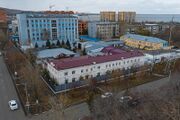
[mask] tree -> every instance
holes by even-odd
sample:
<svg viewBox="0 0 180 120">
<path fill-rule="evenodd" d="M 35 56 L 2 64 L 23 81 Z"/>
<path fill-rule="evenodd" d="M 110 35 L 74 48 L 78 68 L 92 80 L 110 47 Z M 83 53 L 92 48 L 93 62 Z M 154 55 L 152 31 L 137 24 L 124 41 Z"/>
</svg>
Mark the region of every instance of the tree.
<svg viewBox="0 0 180 120">
<path fill-rule="evenodd" d="M 49 40 L 47 40 L 46 43 L 46 47 L 50 48 L 51 46 L 51 44 Z"/>
<path fill-rule="evenodd" d="M 64 40 L 62 40 L 62 46 L 66 45 L 65 44 Z"/>
<path fill-rule="evenodd" d="M 37 43 L 37 41 L 35 44 L 35 48 L 38 48 L 39 47 Z"/>
<path fill-rule="evenodd" d="M 66 42 L 66 46 L 70 49 L 71 47 L 71 45 L 68 39 Z"/>
<path fill-rule="evenodd" d="M 33 49 L 29 49 L 27 52 L 27 55 L 28 59 L 33 66 L 35 65 L 36 61 L 37 58 L 35 53 Z"/>
<path fill-rule="evenodd" d="M 60 46 L 60 42 L 61 41 L 57 40 L 56 46 Z"/>
<path fill-rule="evenodd" d="M 146 36 L 150 36 L 151 34 L 151 32 L 141 27 L 137 29 L 136 33 L 142 35 Z"/>
<path fill-rule="evenodd" d="M 83 55 L 87 55 L 86 50 L 84 48 L 82 52 Z"/>
</svg>

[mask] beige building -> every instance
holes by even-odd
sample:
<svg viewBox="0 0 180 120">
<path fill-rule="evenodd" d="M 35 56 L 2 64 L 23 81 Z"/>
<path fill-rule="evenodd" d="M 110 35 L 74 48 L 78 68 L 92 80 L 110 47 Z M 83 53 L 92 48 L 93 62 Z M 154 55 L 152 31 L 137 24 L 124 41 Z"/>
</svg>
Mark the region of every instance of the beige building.
<svg viewBox="0 0 180 120">
<path fill-rule="evenodd" d="M 135 48 L 137 48 L 147 50 L 154 50 L 165 49 L 169 49 L 169 46 L 168 41 L 163 40 L 158 38 L 152 37 L 144 36 L 133 34 L 127 34 L 123 36 L 119 39 L 122 41 L 124 41 L 124 43 L 128 46 Z"/>
<path fill-rule="evenodd" d="M 104 22 L 115 22 L 116 20 L 116 12 L 112 11 L 104 11 L 100 12 L 100 20 Z"/>
<path fill-rule="evenodd" d="M 120 33 L 119 27 L 119 23 L 117 22 L 103 22 L 95 21 L 93 22 L 89 22 L 88 25 L 88 36 L 94 38 L 98 38 L 104 40 L 106 40 L 119 37 L 119 31 Z"/>
<path fill-rule="evenodd" d="M 136 12 L 118 12 L 118 21 L 122 23 L 129 23 L 130 24 L 135 22 Z"/>
</svg>

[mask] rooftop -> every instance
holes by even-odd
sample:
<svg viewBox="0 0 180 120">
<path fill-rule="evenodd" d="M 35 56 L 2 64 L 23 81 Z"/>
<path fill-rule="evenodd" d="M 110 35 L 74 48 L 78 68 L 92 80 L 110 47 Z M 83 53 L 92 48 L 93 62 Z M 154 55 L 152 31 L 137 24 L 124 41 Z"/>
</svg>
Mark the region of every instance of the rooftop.
<svg viewBox="0 0 180 120">
<path fill-rule="evenodd" d="M 80 39 L 87 41 L 97 42 L 101 40 L 100 39 L 94 38 L 92 38 L 88 36 L 84 35 L 85 36 L 80 36 Z"/>
<path fill-rule="evenodd" d="M 30 14 L 26 14 L 22 13 L 24 14 L 18 14 L 21 15 L 25 15 L 29 18 L 77 18 L 77 16 L 76 15 L 64 14 L 37 14 L 33 13 L 33 14 L 28 13 Z"/>
<path fill-rule="evenodd" d="M 99 56 L 84 56 L 80 57 L 68 58 L 56 60 L 50 60 L 49 63 L 53 65 L 55 69 L 60 70 L 68 69 L 78 67 L 90 65 L 103 63 L 113 61 L 124 59 L 135 57 L 141 56 L 145 56 L 144 55 L 142 52 L 136 51 L 120 51 L 122 52 L 118 51 L 120 52 L 115 54 L 110 54 Z M 111 49 L 113 49 L 112 47 Z"/>
<path fill-rule="evenodd" d="M 167 45 L 168 42 L 164 40 L 158 38 L 146 36 L 139 35 L 133 34 L 127 34 L 121 37 L 129 38 L 139 41 L 145 41 L 157 43 L 166 43 Z"/>
<path fill-rule="evenodd" d="M 50 49 L 42 50 L 38 52 L 38 58 L 42 59 L 45 58 L 55 58 L 59 55 L 64 54 L 69 56 L 70 55 L 75 55 L 75 53 L 66 49 L 62 48 L 57 48 L 53 49 Z"/>
<path fill-rule="evenodd" d="M 174 50 L 152 50 L 150 51 L 145 51 L 144 53 L 152 55 L 156 55 L 170 53 L 176 53 L 178 51 Z"/>
</svg>

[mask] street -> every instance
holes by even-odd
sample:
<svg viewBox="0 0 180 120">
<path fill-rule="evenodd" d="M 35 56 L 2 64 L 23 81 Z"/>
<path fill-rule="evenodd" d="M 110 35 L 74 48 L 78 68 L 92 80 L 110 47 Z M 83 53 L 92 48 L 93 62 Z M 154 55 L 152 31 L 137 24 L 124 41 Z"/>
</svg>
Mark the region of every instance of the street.
<svg viewBox="0 0 180 120">
<path fill-rule="evenodd" d="M 26 118 L 23 111 L 18 98 L 15 88 L 13 84 L 13 82 L 9 73 L 2 57 L 1 55 L 0 57 L 0 120 L 25 120 Z M 8 105 L 8 101 L 10 100 L 13 99 L 17 100 L 18 104 L 20 108 L 18 110 L 12 111 L 10 109 Z"/>
</svg>

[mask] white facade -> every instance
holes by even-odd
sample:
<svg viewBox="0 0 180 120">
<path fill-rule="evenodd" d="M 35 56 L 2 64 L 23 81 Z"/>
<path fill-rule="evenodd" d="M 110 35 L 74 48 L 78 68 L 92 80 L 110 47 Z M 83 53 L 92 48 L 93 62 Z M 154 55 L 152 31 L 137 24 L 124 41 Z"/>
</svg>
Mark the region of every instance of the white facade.
<svg viewBox="0 0 180 120">
<path fill-rule="evenodd" d="M 88 36 L 94 38 L 98 38 L 106 40 L 107 39 L 113 39 L 111 38 L 119 37 L 119 31 L 120 33 L 119 27 L 119 23 L 117 22 L 89 22 L 88 25 Z"/>
<path fill-rule="evenodd" d="M 145 52 L 146 62 L 152 63 L 153 62 L 157 63 L 162 61 L 163 60 L 171 60 L 175 59 L 180 58 L 178 55 L 179 54 L 175 51 L 163 52 L 154 51 L 154 52 L 146 53 Z"/>
<path fill-rule="evenodd" d="M 63 70 L 59 70 L 55 69 L 55 65 L 52 63 L 48 63 L 47 65 L 47 69 L 50 73 L 51 77 L 55 78 L 57 82 L 59 85 L 64 84 L 68 82 L 69 83 L 77 81 L 81 80 L 80 79 L 80 77 L 82 77 L 86 79 L 93 77 L 95 77 L 99 75 L 105 75 L 107 71 L 110 71 L 120 69 L 128 69 L 132 67 L 136 67 L 144 65 L 145 56 L 140 56 L 139 57 L 135 57 L 126 59 L 110 61 L 111 62 L 98 63 L 100 64 L 93 63 L 90 65 L 82 66 L 74 68 L 71 68 Z"/>
<path fill-rule="evenodd" d="M 17 16 L 18 24 L 18 28 L 20 41 L 22 45 L 27 45 L 31 43 L 34 45 L 36 43 L 40 44 L 39 45 L 39 46 L 44 45 L 47 39 L 51 40 L 49 41 L 59 40 L 61 43 L 62 39 L 64 42 L 68 41 L 72 44 L 78 41 L 79 37 L 78 32 L 78 19 L 76 16 L 70 15 L 66 15 L 60 14 L 62 15 L 44 14 L 18 14 Z"/>
</svg>

